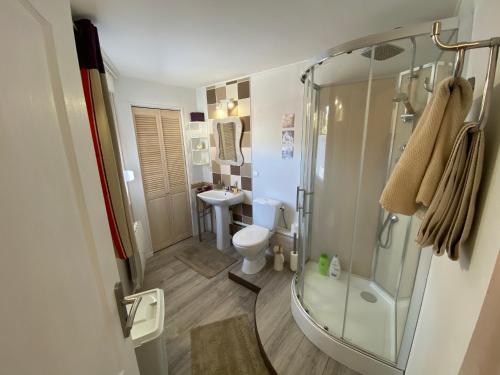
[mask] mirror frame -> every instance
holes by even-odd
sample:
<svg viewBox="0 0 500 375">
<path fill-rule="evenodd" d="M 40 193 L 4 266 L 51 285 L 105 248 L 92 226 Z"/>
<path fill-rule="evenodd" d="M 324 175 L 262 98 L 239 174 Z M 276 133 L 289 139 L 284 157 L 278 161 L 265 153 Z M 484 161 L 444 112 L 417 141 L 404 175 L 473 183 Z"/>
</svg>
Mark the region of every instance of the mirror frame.
<svg viewBox="0 0 500 375">
<path fill-rule="evenodd" d="M 241 166 L 244 161 L 243 155 L 241 149 L 241 141 L 243 130 L 243 126 L 241 121 L 239 117 L 234 116 L 221 119 L 212 119 L 212 126 L 215 140 L 216 150 L 215 160 L 222 165 L 228 165 Z M 236 128 L 235 131 L 235 135 L 236 161 L 224 160 L 219 158 L 219 152 L 220 148 L 219 139 L 220 137 L 218 129 L 218 124 L 223 124 L 226 123 L 234 123 Z"/>
</svg>

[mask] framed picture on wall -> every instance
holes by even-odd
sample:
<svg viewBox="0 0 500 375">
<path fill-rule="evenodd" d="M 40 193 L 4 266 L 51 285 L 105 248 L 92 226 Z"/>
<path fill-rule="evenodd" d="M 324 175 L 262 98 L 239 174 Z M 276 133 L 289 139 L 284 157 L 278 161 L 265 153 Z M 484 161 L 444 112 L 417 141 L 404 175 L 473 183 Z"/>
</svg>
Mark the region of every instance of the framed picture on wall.
<svg viewBox="0 0 500 375">
<path fill-rule="evenodd" d="M 286 160 L 289 159 L 293 159 L 294 149 L 294 130 L 282 130 L 282 145 L 281 149 L 282 155 L 282 159 Z"/>
<path fill-rule="evenodd" d="M 293 129 L 294 127 L 294 122 L 295 114 L 293 113 L 287 113 L 289 114 L 284 114 L 281 121 L 282 129 Z"/>
</svg>

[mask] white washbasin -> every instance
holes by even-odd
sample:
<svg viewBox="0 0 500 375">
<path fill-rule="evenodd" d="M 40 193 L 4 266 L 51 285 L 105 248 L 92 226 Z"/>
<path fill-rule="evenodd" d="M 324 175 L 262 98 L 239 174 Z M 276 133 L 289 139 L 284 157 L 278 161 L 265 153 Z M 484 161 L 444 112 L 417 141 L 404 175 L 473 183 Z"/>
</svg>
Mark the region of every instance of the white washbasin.
<svg viewBox="0 0 500 375">
<path fill-rule="evenodd" d="M 216 219 L 217 249 L 222 250 L 228 248 L 231 244 L 231 240 L 229 228 L 230 223 L 229 210 L 229 206 L 244 202 L 244 194 L 242 191 L 235 193 L 229 191 L 219 190 L 210 190 L 200 193 L 197 195 L 201 200 L 214 206 Z"/>
<path fill-rule="evenodd" d="M 235 193 L 229 191 L 219 190 L 210 190 L 198 194 L 198 197 L 207 203 L 217 206 L 217 205 L 224 206 L 228 206 L 237 204 L 243 202 L 244 198 L 244 193 L 240 191 Z"/>
</svg>

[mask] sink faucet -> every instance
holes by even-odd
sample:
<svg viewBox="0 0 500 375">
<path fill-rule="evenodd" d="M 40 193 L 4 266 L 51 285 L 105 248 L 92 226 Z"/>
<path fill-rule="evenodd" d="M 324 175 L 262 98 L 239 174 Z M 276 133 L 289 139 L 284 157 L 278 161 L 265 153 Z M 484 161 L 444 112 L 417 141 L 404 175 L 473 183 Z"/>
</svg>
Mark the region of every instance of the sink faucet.
<svg viewBox="0 0 500 375">
<path fill-rule="evenodd" d="M 222 183 L 219 185 L 221 190 L 229 192 L 237 193 L 236 192 L 240 191 L 239 187 L 238 189 L 238 184 L 236 181 L 235 185 L 225 186 L 224 182 L 220 182 Z"/>
<path fill-rule="evenodd" d="M 133 324 L 135 316 L 142 299 L 142 295 L 134 298 L 125 298 L 123 293 L 123 289 L 120 282 L 117 282 L 114 287 L 114 292 L 118 310 L 120 320 L 124 337 L 129 337 Z M 128 304 L 132 304 L 130 311 L 127 310 L 126 305 L 130 305 Z"/>
<path fill-rule="evenodd" d="M 234 186 L 232 185 L 231 184 L 230 189 L 233 193 L 237 193 L 239 190 L 238 186 L 238 182 L 236 181 Z"/>
</svg>

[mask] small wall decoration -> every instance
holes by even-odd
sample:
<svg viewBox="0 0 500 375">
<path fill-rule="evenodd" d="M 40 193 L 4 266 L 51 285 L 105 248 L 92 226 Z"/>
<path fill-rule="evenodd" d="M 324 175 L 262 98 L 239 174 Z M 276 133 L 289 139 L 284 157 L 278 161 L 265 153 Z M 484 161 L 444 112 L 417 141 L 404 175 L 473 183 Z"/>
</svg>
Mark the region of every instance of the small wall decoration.
<svg viewBox="0 0 500 375">
<path fill-rule="evenodd" d="M 293 159 L 294 147 L 294 130 L 282 130 L 282 145 L 281 149 L 282 155 L 282 159 Z"/>
<path fill-rule="evenodd" d="M 294 147 L 294 123 L 295 113 L 283 114 L 281 121 L 282 129 L 282 148 L 281 146 L 282 159 L 287 160 L 293 159 Z"/>
<path fill-rule="evenodd" d="M 295 114 L 293 113 L 289 113 L 291 114 L 283 114 L 281 122 L 283 130 L 284 129 L 293 129 L 294 127 L 294 120 Z"/>
</svg>

